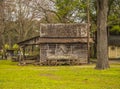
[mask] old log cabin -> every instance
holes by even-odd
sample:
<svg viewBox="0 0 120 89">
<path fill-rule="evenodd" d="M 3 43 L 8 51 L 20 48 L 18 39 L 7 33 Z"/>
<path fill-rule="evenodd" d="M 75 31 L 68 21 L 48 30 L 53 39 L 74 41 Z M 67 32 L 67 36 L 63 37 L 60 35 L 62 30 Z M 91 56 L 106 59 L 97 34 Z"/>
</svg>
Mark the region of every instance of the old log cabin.
<svg viewBox="0 0 120 89">
<path fill-rule="evenodd" d="M 23 46 L 23 55 L 25 55 L 25 49 L 27 46 L 34 45 L 39 45 L 39 60 L 37 59 L 38 60 L 37 63 L 44 65 L 53 65 L 70 64 L 77 64 L 88 63 L 89 52 L 88 51 L 89 43 L 91 43 L 93 42 L 91 38 L 89 38 L 89 31 L 87 29 L 88 24 L 82 24 L 78 23 L 72 24 L 64 24 L 61 23 L 57 24 L 40 24 L 40 35 L 35 37 L 18 43 L 22 48 Z M 22 61 L 26 62 L 25 61 L 25 56 Z M 21 60 L 20 62 L 22 63 Z"/>
</svg>

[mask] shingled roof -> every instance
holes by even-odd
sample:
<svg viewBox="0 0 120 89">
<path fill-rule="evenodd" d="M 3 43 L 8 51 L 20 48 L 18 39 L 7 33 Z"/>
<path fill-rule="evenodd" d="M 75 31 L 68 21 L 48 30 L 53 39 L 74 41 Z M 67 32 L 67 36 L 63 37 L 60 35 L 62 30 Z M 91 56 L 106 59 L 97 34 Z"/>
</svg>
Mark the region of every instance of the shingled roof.
<svg viewBox="0 0 120 89">
<path fill-rule="evenodd" d="M 109 39 L 109 45 L 115 45 L 120 46 L 120 36 L 110 36 Z"/>
<path fill-rule="evenodd" d="M 64 24 L 60 23 L 58 24 L 41 24 L 40 27 L 40 37 L 87 37 L 87 24 L 76 23 L 72 24 L 74 23 L 69 24 L 71 23 L 67 24 Z"/>
<path fill-rule="evenodd" d="M 20 45 L 28 45 L 32 44 L 31 45 L 35 44 L 36 46 L 36 44 L 47 43 L 87 43 L 87 24 L 74 23 L 73 25 L 73 23 L 65 24 L 60 23 L 58 24 L 40 24 L 40 36 L 37 36 L 33 38 L 29 39 L 26 40 L 18 43 Z M 89 42 L 93 43 L 92 37 L 91 39 L 90 37 Z"/>
</svg>

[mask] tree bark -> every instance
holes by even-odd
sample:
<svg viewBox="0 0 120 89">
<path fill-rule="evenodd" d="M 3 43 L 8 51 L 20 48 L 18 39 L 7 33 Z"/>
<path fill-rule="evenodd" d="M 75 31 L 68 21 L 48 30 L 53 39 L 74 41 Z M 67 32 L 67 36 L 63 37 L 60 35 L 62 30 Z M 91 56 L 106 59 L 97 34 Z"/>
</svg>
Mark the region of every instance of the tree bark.
<svg viewBox="0 0 120 89">
<path fill-rule="evenodd" d="M 97 60 L 96 69 L 105 69 L 109 68 L 108 55 L 108 43 L 107 28 L 107 19 L 108 5 L 108 0 L 97 0 Z"/>
</svg>

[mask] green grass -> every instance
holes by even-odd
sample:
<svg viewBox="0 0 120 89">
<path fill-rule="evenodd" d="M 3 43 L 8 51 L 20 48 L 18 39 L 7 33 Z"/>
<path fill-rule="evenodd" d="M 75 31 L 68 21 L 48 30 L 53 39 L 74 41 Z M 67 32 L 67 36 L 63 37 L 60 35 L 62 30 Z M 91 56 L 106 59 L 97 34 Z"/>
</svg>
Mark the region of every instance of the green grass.
<svg viewBox="0 0 120 89">
<path fill-rule="evenodd" d="M 111 65 L 111 68 L 106 70 L 96 70 L 94 69 L 95 65 L 91 65 L 73 66 L 31 66 L 33 65 L 25 66 L 17 66 L 17 64 L 10 61 L 0 60 L 0 89 L 120 89 L 120 64 L 117 64 Z"/>
</svg>

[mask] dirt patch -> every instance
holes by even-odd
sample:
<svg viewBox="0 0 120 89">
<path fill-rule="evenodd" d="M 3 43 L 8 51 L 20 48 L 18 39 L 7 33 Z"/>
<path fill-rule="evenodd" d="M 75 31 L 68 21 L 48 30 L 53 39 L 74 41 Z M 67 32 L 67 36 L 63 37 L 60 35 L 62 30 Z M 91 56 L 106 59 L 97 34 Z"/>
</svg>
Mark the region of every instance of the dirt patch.
<svg viewBox="0 0 120 89">
<path fill-rule="evenodd" d="M 50 78 L 48 79 L 56 80 L 60 80 L 61 79 L 60 76 L 58 76 L 54 74 L 47 73 L 45 74 L 40 74 L 40 76 Z"/>
</svg>

